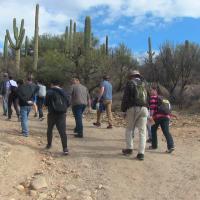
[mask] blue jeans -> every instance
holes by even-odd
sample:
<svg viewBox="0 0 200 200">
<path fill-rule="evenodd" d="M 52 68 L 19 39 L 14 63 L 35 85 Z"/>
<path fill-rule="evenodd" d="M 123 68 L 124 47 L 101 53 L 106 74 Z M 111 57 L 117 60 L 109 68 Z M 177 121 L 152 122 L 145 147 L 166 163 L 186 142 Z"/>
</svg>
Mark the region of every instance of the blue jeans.
<svg viewBox="0 0 200 200">
<path fill-rule="evenodd" d="M 20 108 L 21 124 L 22 129 L 22 133 L 24 136 L 28 136 L 29 135 L 29 131 L 28 118 L 29 114 L 31 110 L 31 106 L 21 106 Z"/>
<path fill-rule="evenodd" d="M 74 131 L 76 133 L 80 136 L 83 136 L 83 126 L 82 119 L 82 115 L 86 107 L 86 105 L 82 104 L 80 105 L 74 105 L 72 108 L 73 114 L 75 118 L 76 125 Z"/>
<path fill-rule="evenodd" d="M 169 119 L 167 118 L 162 118 L 155 120 L 155 124 L 151 127 L 152 135 L 152 146 L 153 148 L 157 148 L 158 144 L 157 137 L 157 130 L 160 125 L 162 130 L 162 131 L 166 139 L 167 143 L 167 148 L 170 149 L 174 147 L 174 143 L 171 133 L 169 131 Z"/>
</svg>

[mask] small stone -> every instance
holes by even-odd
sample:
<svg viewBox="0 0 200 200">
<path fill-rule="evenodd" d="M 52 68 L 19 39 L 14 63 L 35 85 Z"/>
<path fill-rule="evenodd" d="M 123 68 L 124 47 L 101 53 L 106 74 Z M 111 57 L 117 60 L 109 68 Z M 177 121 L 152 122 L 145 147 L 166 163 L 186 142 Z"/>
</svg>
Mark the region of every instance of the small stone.
<svg viewBox="0 0 200 200">
<path fill-rule="evenodd" d="M 35 178 L 31 183 L 31 187 L 36 190 L 43 189 L 41 188 L 46 188 L 48 186 L 46 181 L 45 177 L 41 176 L 37 177 L 35 177 Z"/>
<path fill-rule="evenodd" d="M 38 193 L 34 190 L 30 190 L 30 196 L 35 197 L 37 194 Z"/>
<path fill-rule="evenodd" d="M 64 189 L 68 192 L 72 191 L 76 189 L 76 186 L 72 185 L 67 185 L 67 187 L 66 185 Z"/>
<path fill-rule="evenodd" d="M 17 190 L 23 192 L 25 188 L 24 187 L 23 185 L 18 185 L 16 188 Z"/>
<path fill-rule="evenodd" d="M 103 185 L 101 184 L 97 187 L 99 190 L 103 189 Z"/>
<path fill-rule="evenodd" d="M 46 193 L 42 193 L 39 195 L 39 199 L 46 199 L 47 198 L 47 194 Z"/>
<path fill-rule="evenodd" d="M 91 191 L 87 190 L 81 192 L 83 196 L 91 196 Z"/>
</svg>

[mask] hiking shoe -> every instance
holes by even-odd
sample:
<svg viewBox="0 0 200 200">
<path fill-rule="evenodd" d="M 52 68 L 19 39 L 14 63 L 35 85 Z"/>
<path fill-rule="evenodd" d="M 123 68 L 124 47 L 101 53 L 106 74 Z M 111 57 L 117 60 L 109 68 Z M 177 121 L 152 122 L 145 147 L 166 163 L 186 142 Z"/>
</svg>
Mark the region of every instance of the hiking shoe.
<svg viewBox="0 0 200 200">
<path fill-rule="evenodd" d="M 166 153 L 172 153 L 175 149 L 175 147 L 173 147 L 167 150 L 166 149 Z"/>
<path fill-rule="evenodd" d="M 150 143 L 152 142 L 152 139 L 148 138 L 150 139 L 146 139 L 148 140 L 145 142 Z"/>
<path fill-rule="evenodd" d="M 50 143 L 49 145 L 48 143 L 45 148 L 48 149 L 52 148 L 51 147 Z"/>
<path fill-rule="evenodd" d="M 75 134 L 74 137 L 79 138 L 83 138 L 83 135 Z"/>
<path fill-rule="evenodd" d="M 44 120 L 44 117 L 40 117 L 39 120 L 42 121 Z"/>
<path fill-rule="evenodd" d="M 66 148 L 64 148 L 63 153 L 64 155 L 68 155 L 69 153 L 68 149 Z"/>
<path fill-rule="evenodd" d="M 157 149 L 157 147 L 149 146 L 149 150 L 153 150 Z"/>
<path fill-rule="evenodd" d="M 108 125 L 107 128 L 108 129 L 112 129 L 113 128 L 112 125 Z"/>
<path fill-rule="evenodd" d="M 136 158 L 139 160 L 142 160 L 140 161 L 144 160 L 144 154 L 140 153 L 138 153 Z"/>
<path fill-rule="evenodd" d="M 122 149 L 123 156 L 124 155 L 131 155 L 133 151 L 132 149 Z"/>
<path fill-rule="evenodd" d="M 97 127 L 100 127 L 101 125 L 101 123 L 95 122 L 92 124 Z"/>
</svg>

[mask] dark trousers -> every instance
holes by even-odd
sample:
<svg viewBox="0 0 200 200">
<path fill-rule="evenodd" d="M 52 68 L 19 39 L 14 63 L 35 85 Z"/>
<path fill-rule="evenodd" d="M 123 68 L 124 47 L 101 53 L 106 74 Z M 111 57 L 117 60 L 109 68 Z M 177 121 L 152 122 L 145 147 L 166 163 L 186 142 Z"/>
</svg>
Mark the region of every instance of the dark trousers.
<svg viewBox="0 0 200 200">
<path fill-rule="evenodd" d="M 174 147 L 174 144 L 172 136 L 169 131 L 169 119 L 167 118 L 163 118 L 156 120 L 154 125 L 151 127 L 152 137 L 152 146 L 153 148 L 157 148 L 158 144 L 157 137 L 157 130 L 160 124 L 163 133 L 166 139 L 167 143 L 167 148 L 169 149 Z"/>
<path fill-rule="evenodd" d="M 45 98 L 43 97 L 39 97 L 38 95 L 37 100 L 37 105 L 39 114 L 39 118 L 42 118 L 43 116 L 43 109 L 42 111 L 43 107 Z"/>
<path fill-rule="evenodd" d="M 67 148 L 67 143 L 66 126 L 66 113 L 61 114 L 49 113 L 47 117 L 47 126 L 48 124 L 47 133 L 47 141 L 48 145 L 50 145 L 52 144 L 53 130 L 54 125 L 56 125 L 56 127 L 60 135 L 61 140 L 63 149 Z"/>
<path fill-rule="evenodd" d="M 11 118 L 12 114 L 12 103 L 14 106 L 14 108 L 16 112 L 17 117 L 19 117 L 19 110 L 18 103 L 18 99 L 16 95 L 12 93 L 10 93 L 8 99 L 8 118 Z"/>
<path fill-rule="evenodd" d="M 74 105 L 72 108 L 73 113 L 75 120 L 76 125 L 74 131 L 76 133 L 80 136 L 83 136 L 83 127 L 82 116 L 84 111 L 86 107 L 86 105 L 82 104 L 80 105 Z"/>
</svg>

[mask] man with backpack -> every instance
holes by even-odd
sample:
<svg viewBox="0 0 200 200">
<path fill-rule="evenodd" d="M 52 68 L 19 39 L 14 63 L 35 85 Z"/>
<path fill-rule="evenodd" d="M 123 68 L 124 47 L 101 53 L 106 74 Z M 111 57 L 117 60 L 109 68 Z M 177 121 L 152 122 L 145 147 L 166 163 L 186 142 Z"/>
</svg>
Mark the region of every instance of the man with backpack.
<svg viewBox="0 0 200 200">
<path fill-rule="evenodd" d="M 37 104 L 39 115 L 39 120 L 42 121 L 44 119 L 43 114 L 43 106 L 45 101 L 46 93 L 46 87 L 42 82 L 40 79 L 37 84 L 39 88 L 37 98 Z"/>
<path fill-rule="evenodd" d="M 52 147 L 53 129 L 53 128 L 55 124 L 57 128 L 61 139 L 63 150 L 64 155 L 68 155 L 67 141 L 66 128 L 66 115 L 67 109 L 69 106 L 69 98 L 67 94 L 65 92 L 60 86 L 60 81 L 58 80 L 54 80 L 52 81 L 51 82 L 51 86 L 50 90 L 47 91 L 46 99 L 45 100 L 45 104 L 48 108 L 47 125 L 48 125 L 47 132 L 47 144 L 46 148 L 48 149 Z"/>
<path fill-rule="evenodd" d="M 7 116 L 8 106 L 8 99 L 9 91 L 8 93 L 9 89 L 9 86 L 8 79 L 9 81 L 8 77 L 8 73 L 4 73 L 3 75 L 3 79 L 1 83 L 0 84 L 0 93 L 2 96 L 3 105 L 2 103 L 3 109 L 3 115 L 6 116 Z"/>
<path fill-rule="evenodd" d="M 18 88 L 16 92 L 19 100 L 20 112 L 21 121 L 22 133 L 24 137 L 28 137 L 29 135 L 29 130 L 28 117 L 31 110 L 31 108 L 33 104 L 34 96 L 38 89 L 36 85 L 32 83 L 29 83 L 28 79 L 26 83 L 23 82 L 23 80 L 19 80 L 18 83 Z"/>
<path fill-rule="evenodd" d="M 127 126 L 125 135 L 126 141 L 126 149 L 122 149 L 122 153 L 125 155 L 129 155 L 132 154 L 133 148 L 133 143 L 134 133 L 136 129 L 136 127 L 139 133 L 139 146 L 138 153 L 136 158 L 139 160 L 143 160 L 144 159 L 144 155 L 146 142 L 146 127 L 148 114 L 147 103 L 148 102 L 147 97 L 147 92 L 145 82 L 143 78 L 137 70 L 134 70 L 129 72 L 129 79 L 125 87 L 124 93 L 121 105 L 121 109 L 124 114 L 126 117 L 127 122 Z"/>
<path fill-rule="evenodd" d="M 150 107 L 154 109 L 151 109 L 151 115 L 155 123 L 151 128 L 152 136 L 152 146 L 148 147 L 151 149 L 157 149 L 158 145 L 157 136 L 157 130 L 160 125 L 162 130 L 167 142 L 167 151 L 165 152 L 169 153 L 173 152 L 175 150 L 174 143 L 171 133 L 169 131 L 169 124 L 171 113 L 171 106 L 169 101 L 164 97 L 160 95 L 158 95 L 157 87 L 152 87 L 151 89 L 151 93 L 154 93 L 154 102 L 150 102 Z"/>
</svg>

